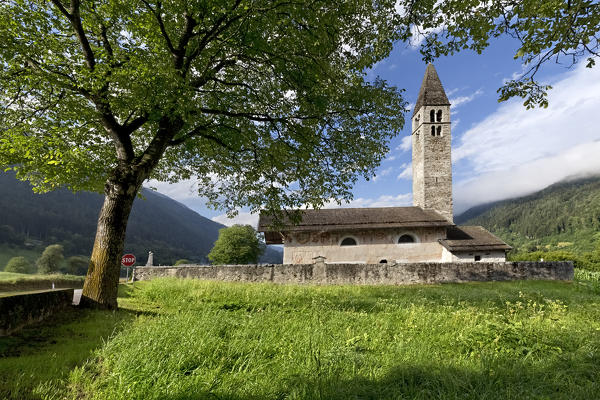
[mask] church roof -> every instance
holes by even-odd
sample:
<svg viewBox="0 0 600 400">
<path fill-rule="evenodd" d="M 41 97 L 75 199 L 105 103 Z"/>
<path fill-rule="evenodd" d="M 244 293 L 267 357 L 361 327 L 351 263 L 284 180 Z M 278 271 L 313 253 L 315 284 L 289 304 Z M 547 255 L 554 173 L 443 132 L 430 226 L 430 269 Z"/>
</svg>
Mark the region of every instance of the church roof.
<svg viewBox="0 0 600 400">
<path fill-rule="evenodd" d="M 429 63 L 427 66 L 416 104 L 413 111 L 413 117 L 421 107 L 425 105 L 451 105 L 447 97 L 444 89 L 433 64 Z"/>
<path fill-rule="evenodd" d="M 457 251 L 468 251 L 501 250 L 510 250 L 512 247 L 507 244 L 499 238 L 480 226 L 452 226 L 447 229 L 447 238 L 439 241 L 445 248 L 452 252 Z"/>
<path fill-rule="evenodd" d="M 302 210 L 302 221 L 296 225 L 288 224 L 280 231 L 331 231 L 361 229 L 412 227 L 448 227 L 454 225 L 434 210 L 424 210 L 419 207 L 383 207 L 381 208 L 342 208 L 336 209 Z M 282 243 L 280 234 L 271 230 L 272 218 L 262 212 L 259 217 L 258 232 L 265 232 L 265 237 L 267 244 L 277 244 Z"/>
</svg>

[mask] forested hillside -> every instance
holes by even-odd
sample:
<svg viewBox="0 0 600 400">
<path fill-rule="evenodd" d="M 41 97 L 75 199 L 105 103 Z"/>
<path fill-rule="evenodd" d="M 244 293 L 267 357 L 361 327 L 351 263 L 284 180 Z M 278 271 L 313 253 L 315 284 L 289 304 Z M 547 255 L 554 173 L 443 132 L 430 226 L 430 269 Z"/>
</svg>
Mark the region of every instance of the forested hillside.
<svg viewBox="0 0 600 400">
<path fill-rule="evenodd" d="M 482 225 L 506 241 L 518 251 L 553 250 L 567 250 L 575 252 L 591 251 L 600 239 L 600 177 L 589 178 L 560 182 L 532 195 L 476 207 L 454 218 L 457 224 L 474 225 Z"/>
<path fill-rule="evenodd" d="M 90 255 L 93 242 L 99 210 L 104 199 L 99 194 L 83 192 L 75 194 L 67 190 L 62 189 L 41 195 L 33 193 L 28 183 L 18 181 L 12 173 L 1 173 L 0 178 L 0 245 L 26 249 L 40 249 L 49 244 L 58 243 L 64 246 L 66 256 L 75 255 Z M 218 231 L 223 225 L 201 216 L 185 206 L 165 196 L 144 188 L 142 197 L 135 200 L 128 227 L 125 245 L 125 251 L 134 253 L 140 262 L 145 263 L 149 251 L 154 251 L 154 264 L 168 265 L 179 259 L 184 258 L 196 262 L 207 262 L 206 257 L 218 236 Z M 277 262 L 282 256 L 270 248 L 264 258 L 264 262 Z"/>
</svg>

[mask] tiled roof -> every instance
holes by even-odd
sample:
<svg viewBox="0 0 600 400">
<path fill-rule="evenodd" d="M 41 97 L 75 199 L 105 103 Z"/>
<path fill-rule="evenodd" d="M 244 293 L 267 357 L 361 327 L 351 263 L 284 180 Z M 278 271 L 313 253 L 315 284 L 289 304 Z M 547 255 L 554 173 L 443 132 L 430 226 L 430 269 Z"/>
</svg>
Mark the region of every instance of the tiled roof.
<svg viewBox="0 0 600 400">
<path fill-rule="evenodd" d="M 452 226 L 452 223 L 433 210 L 424 210 L 419 207 L 386 207 L 382 208 L 350 208 L 307 210 L 301 211 L 302 219 L 298 225 L 286 224 L 280 231 L 326 231 L 383 228 L 410 227 L 434 227 L 438 226 L 445 227 Z M 281 243 L 281 236 L 271 228 L 272 220 L 271 216 L 261 213 L 259 218 L 258 231 L 264 232 L 268 244 Z"/>
<path fill-rule="evenodd" d="M 429 63 L 427 66 L 426 70 L 416 103 L 413 112 L 413 117 L 421 107 L 425 105 L 451 105 L 447 97 L 444 89 L 433 64 Z"/>
<path fill-rule="evenodd" d="M 494 250 L 509 250 L 512 248 L 499 238 L 480 226 L 455 226 L 447 228 L 447 239 L 440 240 L 440 243 L 447 249 L 452 252 L 457 251 Z"/>
</svg>

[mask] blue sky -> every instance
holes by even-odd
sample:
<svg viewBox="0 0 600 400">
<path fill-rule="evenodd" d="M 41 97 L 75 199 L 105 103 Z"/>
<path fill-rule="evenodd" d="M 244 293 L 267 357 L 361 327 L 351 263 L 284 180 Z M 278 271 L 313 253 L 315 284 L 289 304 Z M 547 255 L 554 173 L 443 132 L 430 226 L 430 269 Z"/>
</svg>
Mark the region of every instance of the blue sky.
<svg viewBox="0 0 600 400">
<path fill-rule="evenodd" d="M 436 60 L 434 64 L 451 103 L 453 176 L 455 215 L 477 204 L 524 195 L 541 189 L 555 182 L 572 176 L 600 173 L 600 129 L 594 120 L 600 109 L 600 68 L 588 69 L 581 63 L 570 68 L 553 62 L 546 64 L 536 77 L 541 81 L 553 85 L 554 89 L 549 92 L 550 106 L 546 109 L 526 110 L 520 98 L 498 104 L 497 90 L 505 80 L 522 73 L 523 67 L 521 61 L 513 59 L 518 44 L 511 39 L 494 40 L 483 54 L 464 52 Z M 345 207 L 407 206 L 412 204 L 410 129 L 410 112 L 405 127 L 391 142 L 390 151 L 378 169 L 375 179 L 359 181 L 353 190 L 354 200 Z M 395 86 L 405 89 L 404 95 L 411 109 L 416 100 L 426 66 L 415 47 L 398 44 L 388 58 L 377 64 L 367 73 L 370 78 L 379 76 Z M 185 204 L 202 215 L 228 225 L 235 223 L 255 223 L 258 217 L 241 210 L 237 219 L 227 219 L 223 212 L 206 209 L 203 200 L 195 195 L 193 181 L 176 184 L 152 183 L 161 192 Z"/>
</svg>

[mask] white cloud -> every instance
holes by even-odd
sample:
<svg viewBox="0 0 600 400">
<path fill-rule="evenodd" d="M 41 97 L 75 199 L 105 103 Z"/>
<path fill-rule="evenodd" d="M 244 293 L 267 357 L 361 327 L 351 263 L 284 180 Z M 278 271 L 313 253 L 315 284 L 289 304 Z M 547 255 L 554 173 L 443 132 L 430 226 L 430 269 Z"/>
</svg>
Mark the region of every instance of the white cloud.
<svg viewBox="0 0 600 400">
<path fill-rule="evenodd" d="M 340 205 L 334 202 L 330 202 L 323 208 L 352 208 L 375 207 L 387 207 L 408 206 L 412 204 L 412 193 L 405 193 L 407 194 L 389 195 L 383 195 L 376 198 L 358 198 L 354 199 L 349 203 L 343 203 Z"/>
<path fill-rule="evenodd" d="M 528 110 L 521 104 L 522 100 L 512 100 L 502 105 L 492 114 L 466 131 L 457 141 L 453 154 L 455 177 L 455 197 L 456 213 L 474 205 L 523 195 L 539 190 L 568 176 L 600 172 L 600 132 L 594 121 L 600 107 L 600 68 L 587 69 L 582 65 L 562 75 L 552 83 L 553 88 L 549 93 L 549 108 Z M 460 176 L 466 177 L 461 181 Z"/>
<path fill-rule="evenodd" d="M 401 172 L 397 177 L 398 180 L 402 179 L 406 179 L 408 180 L 412 179 L 412 163 L 406 163 L 401 166 L 401 168 L 404 168 Z"/>
<path fill-rule="evenodd" d="M 220 223 L 227 226 L 231 226 L 235 224 L 250 225 L 256 229 L 258 225 L 258 219 L 259 217 L 257 213 L 253 214 L 249 212 L 239 212 L 238 215 L 233 218 L 228 218 L 226 214 L 219 215 L 212 218 L 213 221 Z"/>
<path fill-rule="evenodd" d="M 453 109 L 455 109 L 462 105 L 470 102 L 482 94 L 483 94 L 483 89 L 479 89 L 473 93 L 469 95 L 463 96 L 459 96 L 449 99 L 449 101 L 451 104 Z"/>
<path fill-rule="evenodd" d="M 520 100 L 513 100 L 499 107 L 497 111 L 472 127 L 460 138 L 458 147 L 453 151 L 453 159 L 454 163 L 464 160 L 472 171 L 477 174 L 511 169 L 534 160 L 559 154 L 566 149 L 582 143 L 590 142 L 600 138 L 599 132 L 594 117 L 600 108 L 600 68 L 590 69 L 581 66 L 567 73 L 565 78 L 557 82 L 549 93 L 549 108 L 528 110 L 522 105 Z"/>
<path fill-rule="evenodd" d="M 401 140 L 401 144 L 395 149 L 397 150 L 403 151 L 405 152 L 411 150 L 412 146 L 412 136 L 408 135 L 409 136 L 404 136 Z"/>
<path fill-rule="evenodd" d="M 389 167 L 385 169 L 380 171 L 374 176 L 373 181 L 378 181 L 379 179 L 388 175 L 393 171 L 393 167 Z"/>
<path fill-rule="evenodd" d="M 475 205 L 511 198 L 523 196 L 542 189 L 558 181 L 574 176 L 600 174 L 600 140 L 590 143 L 586 143 L 575 146 L 560 154 L 527 162 L 506 170 L 490 172 L 476 177 L 458 182 L 454 188 L 455 213 L 460 213 Z"/>
</svg>

